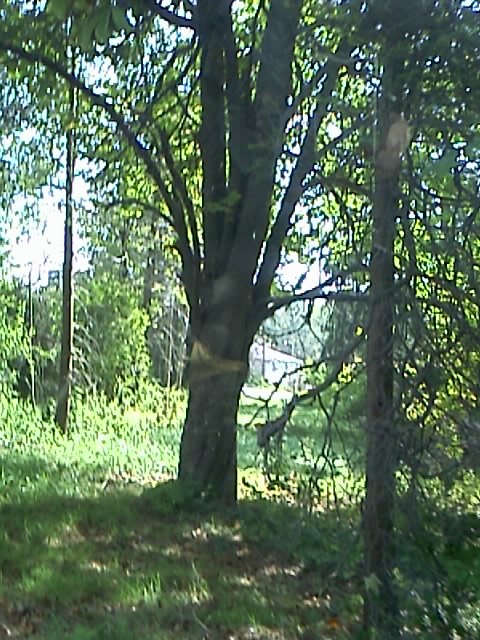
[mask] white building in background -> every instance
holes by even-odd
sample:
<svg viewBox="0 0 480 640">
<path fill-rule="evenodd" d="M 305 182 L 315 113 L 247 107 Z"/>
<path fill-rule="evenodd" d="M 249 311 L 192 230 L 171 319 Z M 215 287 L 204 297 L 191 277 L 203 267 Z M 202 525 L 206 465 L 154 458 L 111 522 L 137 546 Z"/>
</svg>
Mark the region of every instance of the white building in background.
<svg viewBox="0 0 480 640">
<path fill-rule="evenodd" d="M 295 388 L 301 383 L 301 374 L 299 370 L 304 363 L 301 359 L 297 358 L 272 347 L 259 337 L 254 342 L 250 350 L 249 362 L 251 374 L 256 377 L 261 377 L 267 382 L 271 384 L 275 384 L 282 380 L 288 385 Z"/>
</svg>

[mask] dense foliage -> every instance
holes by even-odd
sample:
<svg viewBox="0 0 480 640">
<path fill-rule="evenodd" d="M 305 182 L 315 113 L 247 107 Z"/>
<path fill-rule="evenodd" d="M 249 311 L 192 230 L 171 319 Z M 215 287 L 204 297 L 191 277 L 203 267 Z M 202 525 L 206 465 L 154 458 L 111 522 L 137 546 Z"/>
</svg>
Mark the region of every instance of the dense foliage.
<svg viewBox="0 0 480 640">
<path fill-rule="evenodd" d="M 220 2 L 216 0 L 3 1 L 0 5 L 0 166 L 1 208 L 0 355 L 5 363 L 0 377 L 2 513 L 10 518 L 0 556 L 6 586 L 0 594 L 0 623 L 22 637 L 125 637 L 131 622 L 138 637 L 309 638 L 476 638 L 480 632 L 478 476 L 480 465 L 479 349 L 480 101 L 480 6 L 461 0 L 288 0 Z M 293 386 L 286 375 L 269 386 L 259 377 L 247 379 L 249 349 L 257 338 L 306 364 Z M 67 303 L 73 303 L 71 432 L 60 434 L 51 421 L 63 384 L 58 373 Z M 36 255 L 43 229 L 63 225 L 73 233 L 73 293 L 65 300 L 67 270 L 60 257 Z M 208 570 L 205 551 L 212 548 L 245 608 L 213 607 L 223 591 Z M 242 500 L 267 499 L 231 517 L 228 511 L 208 522 L 195 497 L 232 505 L 238 492 Z M 144 557 L 161 549 L 165 557 L 187 558 L 193 569 L 187 576 L 175 562 L 156 562 L 154 575 Z M 185 544 L 159 542 L 152 533 L 162 516 Z M 298 603 L 294 606 L 259 574 L 283 575 L 281 585 Z M 178 469 L 181 483 L 139 494 L 145 487 L 174 477 Z M 61 573 L 81 557 L 72 584 L 62 583 Z M 41 524 L 35 500 L 52 507 L 51 519 Z M 263 605 L 240 597 L 242 583 L 250 585 Z M 92 602 L 96 627 L 90 634 L 84 601 Z M 405 127 L 405 140 L 391 143 L 395 123 Z M 165 583 L 166 609 L 153 613 Z M 269 599 L 282 610 L 281 624 L 269 611 Z M 20 258 L 15 246 L 23 237 L 29 254 Z M 138 606 L 148 609 L 147 622 L 135 621 Z M 124 556 L 124 547 L 135 548 L 135 567 Z M 92 571 L 102 575 L 101 589 L 93 590 Z M 266 547 L 272 551 L 270 567 L 259 559 Z M 244 576 L 237 560 L 251 558 Z M 44 598 L 48 613 L 37 613 Z"/>
</svg>

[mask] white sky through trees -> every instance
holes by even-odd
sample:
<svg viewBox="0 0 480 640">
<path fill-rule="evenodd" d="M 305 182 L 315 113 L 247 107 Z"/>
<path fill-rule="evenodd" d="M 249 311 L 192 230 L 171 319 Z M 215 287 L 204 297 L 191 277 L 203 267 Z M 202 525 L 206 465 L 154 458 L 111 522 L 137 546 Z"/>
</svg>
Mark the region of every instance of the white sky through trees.
<svg viewBox="0 0 480 640">
<path fill-rule="evenodd" d="M 46 188 L 40 196 L 16 197 L 9 216 L 10 221 L 6 232 L 7 250 L 7 272 L 24 281 L 31 279 L 34 286 L 42 286 L 48 284 L 48 273 L 54 271 L 61 271 L 63 263 L 64 235 L 64 192 L 60 188 L 53 192 Z M 88 259 L 85 252 L 86 244 L 78 231 L 74 220 L 74 271 L 88 269 Z M 83 178 L 75 178 L 75 190 L 76 212 L 78 216 L 78 206 L 87 201 L 88 187 Z"/>
</svg>

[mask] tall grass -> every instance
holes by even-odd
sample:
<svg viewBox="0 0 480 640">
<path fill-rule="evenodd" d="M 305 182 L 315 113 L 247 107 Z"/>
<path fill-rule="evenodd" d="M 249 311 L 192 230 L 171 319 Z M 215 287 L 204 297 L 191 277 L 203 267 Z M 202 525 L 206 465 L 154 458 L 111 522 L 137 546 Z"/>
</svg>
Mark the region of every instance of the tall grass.
<svg viewBox="0 0 480 640">
<path fill-rule="evenodd" d="M 157 389 L 157 411 L 126 408 L 99 397 L 74 402 L 68 432 L 64 435 L 50 422 L 43 420 L 41 411 L 25 401 L 14 397 L 0 396 L 0 473 L 4 488 L 0 500 L 12 499 L 12 492 L 19 496 L 53 492 L 69 495 L 95 491 L 109 483 L 120 482 L 134 482 L 145 485 L 173 477 L 177 463 L 184 393 L 170 390 L 168 399 L 164 390 Z M 167 403 L 170 408 L 169 412 L 164 410 Z"/>
</svg>

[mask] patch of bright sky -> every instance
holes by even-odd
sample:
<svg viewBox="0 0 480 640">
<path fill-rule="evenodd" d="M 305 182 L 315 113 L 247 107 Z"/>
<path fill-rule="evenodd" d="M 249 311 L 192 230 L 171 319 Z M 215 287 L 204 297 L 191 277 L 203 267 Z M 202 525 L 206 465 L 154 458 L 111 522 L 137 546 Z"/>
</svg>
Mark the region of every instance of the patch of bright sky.
<svg viewBox="0 0 480 640">
<path fill-rule="evenodd" d="M 64 193 L 60 188 L 53 192 L 45 188 L 39 201 L 17 198 L 12 208 L 14 215 L 7 237 L 10 248 L 8 263 L 10 273 L 23 280 L 32 279 L 33 283 L 40 286 L 48 283 L 49 272 L 61 271 L 63 262 L 64 234 Z M 321 281 L 323 273 L 319 260 L 308 266 L 302 263 L 295 253 L 290 252 L 279 269 L 278 278 L 281 285 L 290 288 L 301 282 L 299 290 L 301 292 L 317 287 Z M 86 71 L 91 81 L 100 78 L 108 78 L 109 82 L 115 83 L 116 74 L 109 58 L 103 60 L 101 67 L 96 63 Z M 74 271 L 84 270 L 89 267 L 85 243 L 78 234 L 74 232 Z M 74 179 L 74 200 L 77 204 L 88 203 L 88 184 L 80 175 Z M 341 135 L 342 131 L 336 124 L 329 122 L 326 129 L 327 134 L 332 140 Z M 36 135 L 35 129 L 30 127 L 21 133 L 24 142 L 28 144 Z M 27 208 L 35 215 L 29 216 L 20 215 Z M 300 153 L 300 144 L 293 152 Z M 306 208 L 304 216 L 309 216 Z M 74 212 L 74 230 L 76 229 Z"/>
<path fill-rule="evenodd" d="M 294 286 L 297 293 L 302 293 L 319 286 L 322 278 L 323 272 L 320 267 L 320 263 L 317 261 L 308 266 L 300 262 L 297 255 L 289 254 L 288 261 L 281 266 L 278 272 L 278 280 L 282 287 L 289 289 Z M 301 281 L 301 285 L 297 288 L 295 285 Z"/>
<path fill-rule="evenodd" d="M 48 284 L 49 272 L 62 271 L 64 243 L 64 191 L 60 189 L 53 190 L 44 188 L 38 200 L 33 196 L 16 198 L 9 214 L 11 222 L 6 234 L 9 250 L 6 264 L 9 273 L 24 281 L 31 280 L 35 287 Z M 89 266 L 85 242 L 79 233 L 75 232 L 77 213 L 74 207 L 74 271 L 86 270 Z M 78 207 L 88 205 L 88 185 L 80 176 L 74 179 L 74 201 Z"/>
<path fill-rule="evenodd" d="M 283 261 L 277 275 L 278 280 L 281 286 L 286 288 L 290 288 L 300 283 L 301 286 L 295 287 L 299 294 L 319 286 L 326 276 L 322 268 L 320 255 L 312 264 L 307 265 L 299 260 L 298 255 L 294 252 L 289 252 Z M 297 204 L 297 208 L 301 211 L 301 216 L 296 225 L 300 233 L 308 234 L 310 230 L 309 222 L 307 220 L 309 213 L 308 208 L 304 207 L 300 204 Z M 329 122 L 326 127 L 326 134 L 332 141 L 339 137 L 342 133 L 342 129 L 333 122 Z M 301 152 L 300 144 L 294 146 L 293 153 L 298 154 Z"/>
</svg>

